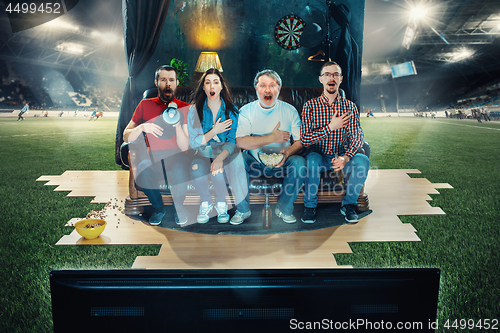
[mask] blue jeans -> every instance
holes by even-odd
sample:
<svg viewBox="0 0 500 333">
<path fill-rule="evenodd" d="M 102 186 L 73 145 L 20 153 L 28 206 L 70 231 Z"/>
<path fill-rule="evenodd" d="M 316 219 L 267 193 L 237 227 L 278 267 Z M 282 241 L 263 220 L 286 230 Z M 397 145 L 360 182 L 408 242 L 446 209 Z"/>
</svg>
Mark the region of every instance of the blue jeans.
<svg viewBox="0 0 500 333">
<path fill-rule="evenodd" d="M 334 156 L 325 155 L 314 152 L 310 152 L 306 157 L 308 170 L 305 182 L 304 197 L 304 206 L 310 208 L 316 208 L 318 199 L 317 194 L 320 181 L 320 177 L 321 173 L 333 169 L 331 161 Z M 347 179 L 346 192 L 341 205 L 356 204 L 362 187 L 366 180 L 370 164 L 368 157 L 364 154 L 358 153 L 347 163 L 343 170 L 345 179 Z"/>
<path fill-rule="evenodd" d="M 212 184 L 216 194 L 216 202 L 225 202 L 227 191 L 226 181 L 223 173 L 219 173 L 215 175 L 212 175 L 210 169 L 213 159 L 202 157 L 195 157 L 191 162 L 190 170 L 191 182 L 200 196 L 202 202 L 206 201 L 212 204 L 212 201 L 209 189 L 209 177 L 211 178 Z"/>
<path fill-rule="evenodd" d="M 230 155 L 229 163 L 228 163 L 223 167 L 228 177 L 230 187 L 233 195 L 235 199 L 237 210 L 243 213 L 250 212 L 250 207 L 248 199 L 247 201 L 249 188 L 248 183 L 248 176 L 246 171 L 243 156 L 245 154 L 239 151 Z"/>
<path fill-rule="evenodd" d="M 234 197 L 237 209 L 243 213 L 250 211 L 249 203 L 246 199 L 248 195 L 248 183 L 247 176 L 241 152 L 235 152 L 224 160 L 224 173 L 220 173 L 215 176 L 211 175 L 210 167 L 211 163 L 210 159 L 202 157 L 197 157 L 192 161 L 190 170 L 191 176 L 191 182 L 195 187 L 199 195 L 202 202 L 205 201 L 212 202 L 209 191 L 208 175 L 210 175 L 216 194 L 216 198 L 217 202 L 225 202 L 225 196 L 227 192 L 227 184 L 229 184 L 232 193 Z M 199 167 L 195 170 L 191 167 L 196 164 Z M 224 176 L 227 175 L 227 183 Z"/>
<path fill-rule="evenodd" d="M 189 179 L 189 167 L 192 157 L 189 153 L 179 151 L 166 158 L 154 163 L 149 159 L 144 159 L 138 163 L 137 174 L 135 177 L 136 184 L 141 187 L 152 205 L 155 211 L 162 211 L 164 208 L 163 202 L 159 188 L 159 184 L 164 178 L 164 173 L 162 163 L 164 163 L 167 180 L 176 210 L 179 215 L 185 216 L 186 212 L 183 204 L 186 196 Z"/>
<path fill-rule="evenodd" d="M 296 155 L 291 156 L 285 161 L 284 165 L 278 168 L 274 167 L 268 167 L 256 160 L 253 156 L 248 153 L 242 153 L 243 159 L 245 163 L 245 168 L 247 172 L 248 182 L 250 184 L 249 177 L 272 176 L 272 177 L 283 178 L 283 181 L 281 191 L 277 205 L 281 212 L 286 215 L 291 215 L 293 211 L 293 204 L 297 197 L 304 182 L 307 172 L 306 165 L 306 161 L 303 157 Z M 247 197 L 247 202 L 249 202 L 249 197 Z"/>
</svg>

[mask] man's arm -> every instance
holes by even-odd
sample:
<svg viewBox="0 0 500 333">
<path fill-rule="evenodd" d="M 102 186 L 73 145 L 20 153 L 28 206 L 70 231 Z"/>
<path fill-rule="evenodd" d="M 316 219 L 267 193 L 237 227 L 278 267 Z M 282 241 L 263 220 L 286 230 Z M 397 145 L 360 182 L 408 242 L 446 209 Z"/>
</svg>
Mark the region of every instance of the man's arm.
<svg viewBox="0 0 500 333">
<path fill-rule="evenodd" d="M 123 132 L 123 141 L 127 143 L 130 142 L 135 141 L 143 131 L 143 130 L 142 126 L 137 124 L 132 120 L 130 120 L 130 121 L 126 127 Z"/>
<path fill-rule="evenodd" d="M 343 156 L 334 157 L 331 162 L 334 170 L 338 171 L 342 170 L 345 166 L 354 156 L 359 148 L 362 144 L 363 138 L 363 133 L 360 124 L 359 117 L 359 113 L 354 103 L 351 103 L 349 114 L 353 114 L 354 116 L 349 118 L 347 124 L 341 127 L 346 127 L 346 134 L 349 138 L 349 145 L 346 152 Z"/>
<path fill-rule="evenodd" d="M 284 154 L 284 158 L 283 159 L 276 167 L 281 167 L 289 157 L 296 154 L 302 150 L 303 146 L 303 145 L 300 140 L 296 140 L 287 150 L 283 151 L 280 151 Z"/>
<path fill-rule="evenodd" d="M 278 130 L 281 124 L 279 121 L 278 123 L 270 134 L 261 136 L 245 136 L 236 138 L 236 143 L 238 147 L 245 150 L 249 150 L 256 149 L 269 144 L 274 143 L 281 143 L 288 142 L 290 138 L 290 134 L 289 132 Z"/>
<path fill-rule="evenodd" d="M 334 131 L 343 127 L 348 126 L 350 121 L 352 117 L 350 112 L 345 113 L 341 116 L 338 115 L 338 111 L 336 111 L 330 121 L 327 125 L 321 127 L 313 128 L 312 114 L 314 111 L 312 107 L 309 103 L 306 103 L 303 108 L 301 127 L 301 141 L 305 147 L 307 147 L 316 142 L 324 140 L 327 137 Z"/>
<path fill-rule="evenodd" d="M 130 142 L 134 141 L 139 137 L 142 132 L 151 134 L 158 138 L 163 134 L 163 128 L 156 124 L 152 123 L 148 123 L 136 124 L 132 119 L 124 130 L 123 134 L 123 138 L 124 142 Z M 176 123 L 175 128 L 175 133 L 178 146 L 181 150 L 186 151 L 189 147 L 189 138 L 188 133 L 187 124 L 181 125 Z"/>
<path fill-rule="evenodd" d="M 237 137 L 236 140 L 237 147 L 244 150 L 250 150 L 262 147 L 273 142 L 274 142 L 269 134 L 265 136 L 251 136 Z"/>
<path fill-rule="evenodd" d="M 294 143 L 287 149 L 280 152 L 284 154 L 284 156 L 283 160 L 275 167 L 281 167 L 289 157 L 296 154 L 302 150 L 303 146 L 302 142 L 300 140 L 300 129 L 301 123 L 300 118 L 297 112 L 294 107 L 294 113 L 292 116 L 292 134 L 294 141 Z"/>
<path fill-rule="evenodd" d="M 338 171 L 342 170 L 345 166 L 351 159 L 349 155 L 346 155 L 338 157 L 332 159 L 331 161 L 334 171 Z"/>
<path fill-rule="evenodd" d="M 146 123 L 138 124 L 131 120 L 124 130 L 123 134 L 123 138 L 124 142 L 130 142 L 134 141 L 139 137 L 142 132 L 151 134 L 157 137 L 161 136 L 164 130 L 160 126 L 153 123 Z"/>
</svg>

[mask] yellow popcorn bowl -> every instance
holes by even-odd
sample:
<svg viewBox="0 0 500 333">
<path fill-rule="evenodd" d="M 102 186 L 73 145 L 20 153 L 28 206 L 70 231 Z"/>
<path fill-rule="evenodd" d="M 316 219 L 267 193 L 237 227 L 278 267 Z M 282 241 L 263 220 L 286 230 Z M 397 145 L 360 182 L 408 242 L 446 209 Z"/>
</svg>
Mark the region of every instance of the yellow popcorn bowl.
<svg viewBox="0 0 500 333">
<path fill-rule="evenodd" d="M 104 230 L 107 223 L 105 220 L 99 219 L 86 219 L 79 221 L 74 224 L 76 230 L 80 235 L 86 239 L 94 239 L 98 237 Z"/>
</svg>

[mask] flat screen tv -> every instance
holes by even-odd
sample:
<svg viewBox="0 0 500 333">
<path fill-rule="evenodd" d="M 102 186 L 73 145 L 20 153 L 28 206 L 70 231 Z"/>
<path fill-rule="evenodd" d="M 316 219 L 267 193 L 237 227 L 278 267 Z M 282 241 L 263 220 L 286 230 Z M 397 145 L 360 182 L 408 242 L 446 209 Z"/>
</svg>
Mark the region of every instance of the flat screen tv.
<svg viewBox="0 0 500 333">
<path fill-rule="evenodd" d="M 390 331 L 407 331 L 432 332 L 433 323 L 436 318 L 440 271 L 436 269 L 302 269 L 286 270 L 69 270 L 51 271 L 50 278 L 54 331 L 59 332 L 268 332 L 290 332 L 314 330 Z"/>
</svg>

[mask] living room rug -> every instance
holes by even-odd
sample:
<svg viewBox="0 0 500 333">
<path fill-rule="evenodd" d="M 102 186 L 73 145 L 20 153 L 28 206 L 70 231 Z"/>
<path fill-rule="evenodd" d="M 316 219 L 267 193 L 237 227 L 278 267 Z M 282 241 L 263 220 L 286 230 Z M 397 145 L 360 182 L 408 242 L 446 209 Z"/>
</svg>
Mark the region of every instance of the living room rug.
<svg viewBox="0 0 500 333">
<path fill-rule="evenodd" d="M 218 223 L 216 216 L 210 218 L 209 222 L 201 224 L 196 222 L 196 217 L 199 206 L 187 206 L 191 208 L 188 214 L 188 223 L 181 226 L 174 223 L 173 218 L 175 210 L 172 206 L 166 206 L 166 214 L 162 222 L 159 226 L 169 229 L 202 234 L 215 235 L 262 235 L 284 233 L 322 229 L 347 224 L 343 215 L 339 212 L 340 208 L 340 204 L 334 204 L 320 203 L 317 208 L 316 223 L 303 223 L 300 219 L 302 215 L 304 208 L 303 204 L 295 204 L 293 215 L 297 218 L 297 222 L 293 223 L 286 223 L 276 216 L 274 212 L 276 205 L 272 205 L 269 209 L 270 223 L 267 229 L 264 224 L 263 211 L 264 205 L 251 205 L 252 215 L 240 225 L 232 225 L 229 223 Z M 144 213 L 137 217 L 140 221 L 147 222 L 151 213 L 151 207 L 145 207 Z M 369 210 L 358 214 L 360 220 L 370 214 L 373 210 Z M 235 208 L 228 210 L 230 216 L 234 216 Z"/>
</svg>

